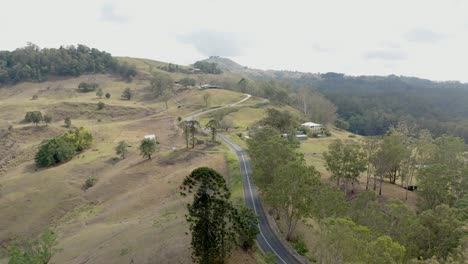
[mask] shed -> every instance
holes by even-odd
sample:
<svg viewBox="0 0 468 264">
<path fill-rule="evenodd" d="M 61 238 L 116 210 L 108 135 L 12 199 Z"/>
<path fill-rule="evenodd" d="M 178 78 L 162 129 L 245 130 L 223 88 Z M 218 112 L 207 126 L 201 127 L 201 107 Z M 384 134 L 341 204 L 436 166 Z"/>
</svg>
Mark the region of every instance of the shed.
<svg viewBox="0 0 468 264">
<path fill-rule="evenodd" d="M 148 135 L 146 135 L 145 134 L 144 139 L 156 140 L 156 135 L 152 134 Z"/>
</svg>

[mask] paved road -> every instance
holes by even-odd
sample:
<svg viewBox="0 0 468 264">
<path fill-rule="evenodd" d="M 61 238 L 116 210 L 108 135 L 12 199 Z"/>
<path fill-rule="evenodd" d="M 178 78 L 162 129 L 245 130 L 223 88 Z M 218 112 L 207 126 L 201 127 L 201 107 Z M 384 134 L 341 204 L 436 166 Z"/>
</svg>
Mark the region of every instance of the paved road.
<svg viewBox="0 0 468 264">
<path fill-rule="evenodd" d="M 258 191 L 253 182 L 250 161 L 246 152 L 224 135 L 218 134 L 219 138 L 230 146 L 237 156 L 239 161 L 242 176 L 244 195 L 246 206 L 252 209 L 259 217 L 259 233 L 257 236 L 257 241 L 263 252 L 272 252 L 276 257 L 276 262 L 283 264 L 298 264 L 302 263 L 299 261 L 288 251 L 275 234 L 269 225 L 265 212 L 259 197 Z M 186 120 L 191 120 L 196 117 L 200 116 L 213 111 L 237 105 L 249 99 L 252 96 L 247 93 L 245 98 L 235 103 L 218 108 L 208 110 L 193 114 L 186 118 Z"/>
<path fill-rule="evenodd" d="M 253 182 L 250 161 L 246 152 L 224 135 L 219 134 L 219 138 L 228 144 L 235 152 L 239 160 L 243 182 L 244 195 L 246 206 L 254 210 L 259 217 L 259 228 L 260 232 L 257 236 L 257 241 L 259 245 L 264 252 L 270 252 L 276 255 L 277 263 L 301 263 L 290 253 L 286 249 L 272 230 L 267 221 L 264 209 L 260 200 L 257 189 Z"/>
</svg>

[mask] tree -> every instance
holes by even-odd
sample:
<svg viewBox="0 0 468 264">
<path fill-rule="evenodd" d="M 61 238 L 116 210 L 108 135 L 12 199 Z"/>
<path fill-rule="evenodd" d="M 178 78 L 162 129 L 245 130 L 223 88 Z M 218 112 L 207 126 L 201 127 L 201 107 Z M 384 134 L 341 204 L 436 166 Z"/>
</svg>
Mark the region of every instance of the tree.
<svg viewBox="0 0 468 264">
<path fill-rule="evenodd" d="M 358 181 L 358 179 L 361 173 L 366 170 L 366 156 L 359 145 L 354 142 L 343 143 L 339 138 L 329 145 L 328 151 L 323 153 L 327 170 L 332 173 L 332 179 L 337 180 L 337 188 L 340 184 L 340 180 L 343 184 L 344 188 L 344 193 L 347 194 L 347 187 L 348 183 L 352 183 L 352 191 L 354 194 L 354 182 Z"/>
<path fill-rule="evenodd" d="M 153 94 L 154 98 L 157 98 L 163 95 L 165 91 L 169 91 L 172 92 L 173 88 L 174 82 L 170 76 L 166 74 L 159 73 L 157 74 L 153 74 L 152 78 L 150 81 L 150 88 Z"/>
<path fill-rule="evenodd" d="M 303 160 L 300 159 L 291 161 L 274 172 L 274 182 L 266 189 L 265 196 L 265 200 L 280 212 L 280 214 L 284 216 L 286 227 L 286 239 L 291 240 L 294 231 L 299 220 L 311 214 L 311 207 L 312 193 L 321 186 L 320 177 L 320 173 L 312 166 L 309 167 L 305 165 Z"/>
<path fill-rule="evenodd" d="M 121 96 L 123 98 L 129 100 L 131 100 L 132 96 L 133 98 L 133 93 L 129 87 L 125 88 Z"/>
<path fill-rule="evenodd" d="M 211 97 L 211 94 L 208 92 L 206 92 L 205 94 L 204 92 L 203 99 L 205 103 L 206 108 L 209 104 L 209 101 Z"/>
<path fill-rule="evenodd" d="M 168 109 L 168 101 L 172 98 L 173 94 L 172 91 L 168 90 L 165 90 L 162 95 L 160 99 L 164 101 L 166 110 Z"/>
<path fill-rule="evenodd" d="M 33 111 L 31 112 L 27 112 L 26 116 L 25 117 L 25 121 L 28 122 L 34 123 L 37 126 L 42 120 L 43 122 L 43 116 L 41 112 L 39 111 Z"/>
<path fill-rule="evenodd" d="M 267 108 L 267 117 L 266 117 L 260 122 L 265 125 L 270 126 L 277 129 L 281 133 L 285 133 L 291 130 L 291 128 L 296 124 L 295 119 L 291 114 L 290 112 L 286 110 L 280 111 L 273 108 L 269 108 L 268 110 Z"/>
<path fill-rule="evenodd" d="M 296 159 L 296 153 L 294 152 L 292 147 L 287 140 L 278 135 L 278 132 L 274 129 L 270 127 L 266 127 L 256 131 L 252 138 L 247 141 L 248 151 L 252 164 L 253 174 L 257 183 L 260 187 L 265 188 L 274 182 L 274 176 L 276 171 L 282 166 Z"/>
<path fill-rule="evenodd" d="M 100 98 L 102 98 L 103 94 L 104 94 L 102 88 L 99 87 L 96 92 L 96 96 Z"/>
<path fill-rule="evenodd" d="M 229 200 L 230 194 L 223 177 L 213 169 L 205 167 L 201 167 L 192 171 L 184 180 L 180 187 L 181 195 L 185 196 L 189 194 L 193 193 L 193 202 L 187 205 L 188 212 L 186 219 L 190 226 L 190 230 L 192 234 L 191 244 L 192 248 L 192 258 L 194 262 L 207 264 L 214 263 L 222 263 L 233 248 L 237 239 L 236 228 L 237 211 L 233 206 Z"/>
<path fill-rule="evenodd" d="M 189 121 L 185 121 L 184 128 L 184 134 L 186 141 L 186 145 L 188 149 L 189 143 L 190 140 L 192 144 L 192 148 L 194 148 L 195 147 L 196 137 L 197 132 L 198 134 L 199 122 L 195 120 L 187 120 Z"/>
<path fill-rule="evenodd" d="M 98 110 L 100 110 L 104 109 L 105 105 L 103 102 L 98 102 L 97 106 Z"/>
<path fill-rule="evenodd" d="M 76 149 L 72 142 L 67 141 L 62 135 L 57 137 L 53 138 L 48 141 L 44 144 L 40 146 L 38 151 L 35 156 L 35 162 L 38 167 L 45 167 L 53 165 L 70 160 L 75 154 Z"/>
<path fill-rule="evenodd" d="M 52 122 L 52 117 L 49 115 L 45 114 L 43 118 L 43 119 L 46 124 L 47 125 Z"/>
<path fill-rule="evenodd" d="M 85 93 L 89 92 L 94 91 L 98 88 L 99 85 L 96 83 L 81 82 L 78 87 L 79 91 Z"/>
<path fill-rule="evenodd" d="M 105 96 L 108 100 L 111 96 L 111 94 L 107 92 L 105 95 Z"/>
<path fill-rule="evenodd" d="M 212 137 L 212 142 L 215 142 L 216 140 L 216 138 L 217 130 L 220 126 L 219 122 L 215 119 L 211 119 L 206 125 L 206 128 L 210 130 L 210 133 Z"/>
<path fill-rule="evenodd" d="M 259 232 L 258 223 L 258 217 L 253 210 L 242 205 L 238 210 L 238 226 L 239 242 L 240 246 L 244 249 L 248 249 L 252 248 L 255 243 L 256 236 Z"/>
<path fill-rule="evenodd" d="M 155 140 L 149 139 L 144 139 L 141 143 L 139 148 L 140 150 L 141 155 L 145 158 L 151 159 L 153 153 L 154 154 L 156 152 L 158 144 L 160 143 Z"/>
<path fill-rule="evenodd" d="M 349 206 L 345 199 L 344 193 L 336 188 L 325 185 L 323 185 L 311 194 L 312 198 L 310 202 L 311 210 L 311 216 L 315 217 L 316 219 L 321 220 L 330 217 L 341 217 L 345 216 L 348 210 Z"/>
<path fill-rule="evenodd" d="M 248 84 L 248 80 L 244 78 L 242 78 L 237 84 L 238 89 L 240 92 L 245 93 L 247 92 Z"/>
<path fill-rule="evenodd" d="M 366 155 L 367 168 L 366 179 L 366 191 L 369 190 L 369 185 L 372 178 L 373 171 L 375 170 L 372 162 L 375 157 L 377 151 L 380 143 L 378 139 L 374 138 L 367 138 L 364 140 L 363 147 L 364 151 Z M 376 182 L 374 178 L 374 187 L 376 184 Z M 374 189 L 375 191 L 375 186 Z"/>
<path fill-rule="evenodd" d="M 316 255 L 321 263 L 386 263 L 390 264 L 397 263 L 404 263 L 405 248 L 398 243 L 393 241 L 390 237 L 384 235 L 373 239 L 370 230 L 366 227 L 355 223 L 351 220 L 342 218 L 327 218 L 321 225 L 321 230 L 318 235 L 318 240 L 316 244 Z"/>
<path fill-rule="evenodd" d="M 28 243 L 26 247 L 22 248 L 15 246 L 10 250 L 9 255 L 10 258 L 8 264 L 47 264 L 53 256 L 61 250 L 56 248 L 57 244 L 57 236 L 51 229 L 46 229 L 42 234 L 39 239 Z"/>
<path fill-rule="evenodd" d="M 228 117 L 223 117 L 219 122 L 219 128 L 223 129 L 227 132 L 228 130 L 234 126 L 234 124 L 232 118 Z"/>
<path fill-rule="evenodd" d="M 423 229 L 415 239 L 415 243 L 419 244 L 419 250 L 420 248 L 419 256 L 425 258 L 429 258 L 433 256 L 443 259 L 447 257 L 450 252 L 458 246 L 464 233 L 462 228 L 464 223 L 458 219 L 458 210 L 445 205 L 440 205 L 432 209 L 421 212 L 420 219 Z"/>
<path fill-rule="evenodd" d="M 120 141 L 116 147 L 115 150 L 116 150 L 116 154 L 120 156 L 123 160 L 128 152 L 128 143 L 125 141 Z"/>
<path fill-rule="evenodd" d="M 75 131 L 70 131 L 64 135 L 64 139 L 70 142 L 74 145 L 76 151 L 79 152 L 89 148 L 91 145 L 93 141 L 93 137 L 91 133 L 89 131 L 82 127 L 79 128 L 74 130 Z"/>
<path fill-rule="evenodd" d="M 68 117 L 66 117 L 64 121 L 66 127 L 69 128 L 70 128 L 70 127 L 72 123 L 71 124 L 71 119 Z"/>
<path fill-rule="evenodd" d="M 188 77 L 185 77 L 179 80 L 179 84 L 185 86 L 183 87 L 194 86 L 196 85 L 196 80 Z"/>
</svg>

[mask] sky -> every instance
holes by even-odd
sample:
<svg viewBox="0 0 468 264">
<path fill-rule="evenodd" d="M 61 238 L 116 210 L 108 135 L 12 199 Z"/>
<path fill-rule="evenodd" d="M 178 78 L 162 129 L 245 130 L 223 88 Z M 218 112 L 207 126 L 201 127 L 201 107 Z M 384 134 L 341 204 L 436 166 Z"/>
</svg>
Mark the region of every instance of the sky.
<svg viewBox="0 0 468 264">
<path fill-rule="evenodd" d="M 14 50 L 31 42 L 42 47 L 58 47 L 62 45 L 81 44 L 107 51 L 116 56 L 126 56 L 152 59 L 186 65 L 213 55 L 228 57 L 241 64 L 252 68 L 312 72 L 339 72 L 351 75 L 387 75 L 391 74 L 413 76 L 435 80 L 454 80 L 468 82 L 468 0 L 287 0 L 167 0 L 163 1 L 123 0 L 40 0 L 0 0 L 0 50 Z"/>
</svg>

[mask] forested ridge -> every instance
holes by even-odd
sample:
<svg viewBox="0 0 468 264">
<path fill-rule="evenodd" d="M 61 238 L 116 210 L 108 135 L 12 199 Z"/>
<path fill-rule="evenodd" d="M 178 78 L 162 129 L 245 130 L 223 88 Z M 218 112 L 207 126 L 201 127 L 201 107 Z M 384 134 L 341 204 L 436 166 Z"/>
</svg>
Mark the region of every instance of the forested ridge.
<svg viewBox="0 0 468 264">
<path fill-rule="evenodd" d="M 94 48 L 90 48 L 84 45 L 71 46 L 56 48 L 40 48 L 36 45 L 29 43 L 26 47 L 17 49 L 13 51 L 0 51 L 0 85 L 5 84 L 26 81 L 38 82 L 47 80 L 51 76 L 78 76 L 82 74 L 103 73 L 112 73 L 117 74 L 128 80 L 137 74 L 135 67 L 119 62 L 109 53 Z"/>
<path fill-rule="evenodd" d="M 382 135 L 392 126 L 403 120 L 416 123 L 421 127 L 429 129 L 434 135 L 451 134 L 462 137 L 468 141 L 468 84 L 457 82 L 436 82 L 412 77 L 394 76 L 366 76 L 352 77 L 336 73 L 321 74 L 319 78 L 306 75 L 302 78 L 290 80 L 298 87 L 310 86 L 319 90 L 328 99 L 336 105 L 339 117 L 348 122 L 350 131 L 364 135 Z"/>
</svg>

